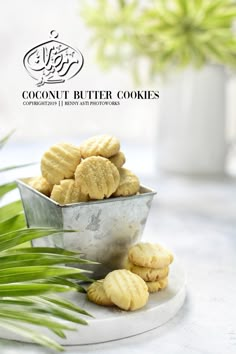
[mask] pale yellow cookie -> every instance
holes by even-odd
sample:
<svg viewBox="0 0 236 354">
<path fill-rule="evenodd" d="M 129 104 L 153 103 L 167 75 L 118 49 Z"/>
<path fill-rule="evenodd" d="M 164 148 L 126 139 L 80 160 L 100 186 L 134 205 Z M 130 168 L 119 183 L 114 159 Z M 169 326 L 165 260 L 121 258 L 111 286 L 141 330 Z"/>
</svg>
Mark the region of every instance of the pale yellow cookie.
<svg viewBox="0 0 236 354">
<path fill-rule="evenodd" d="M 142 307 L 147 303 L 149 295 L 147 286 L 145 282 L 137 275 L 125 269 L 119 269 L 111 272 L 105 277 L 103 285 L 106 294 L 112 303 L 124 310 L 129 310 L 133 311 Z"/>
<path fill-rule="evenodd" d="M 120 168 L 125 164 L 126 160 L 125 156 L 123 152 L 120 151 L 113 156 L 109 158 L 110 161 L 114 164 L 115 164 L 116 167 Z"/>
<path fill-rule="evenodd" d="M 33 188 L 43 194 L 47 196 L 50 196 L 51 190 L 52 192 L 53 185 L 50 184 L 44 177 L 40 176 L 36 177 L 34 177 L 29 179 L 27 183 Z"/>
<path fill-rule="evenodd" d="M 119 151 L 120 147 L 120 143 L 118 139 L 116 137 L 108 135 L 100 135 L 89 138 L 80 145 L 81 154 L 83 158 L 86 158 L 92 156 L 100 156 L 108 158 L 114 155 Z"/>
<path fill-rule="evenodd" d="M 119 168 L 120 178 L 120 182 L 118 187 L 116 190 L 112 195 L 117 197 L 120 196 L 125 196 L 134 195 L 138 192 L 140 187 L 140 183 L 138 177 L 133 173 L 129 170 L 124 168 Z"/>
<path fill-rule="evenodd" d="M 43 177 L 51 184 L 59 184 L 62 179 L 69 178 L 73 178 L 75 170 L 77 166 L 81 160 L 81 156 L 79 147 L 66 143 L 61 143 L 51 147 L 47 152 L 45 152 L 41 160 L 41 169 Z"/>
<path fill-rule="evenodd" d="M 159 268 L 159 269 L 144 267 L 139 266 L 135 265 L 132 263 L 127 259 L 124 265 L 125 268 L 138 275 L 144 280 L 148 282 L 152 282 L 167 277 L 169 272 L 169 267 Z"/>
<path fill-rule="evenodd" d="M 84 159 L 78 166 L 75 172 L 75 179 L 76 183 L 80 186 L 82 192 L 87 195 L 92 199 L 101 199 L 110 197 L 112 193 L 116 190 L 119 184 L 120 176 L 118 170 L 113 163 L 111 163 L 108 159 L 98 156 L 95 156 Z"/>
<path fill-rule="evenodd" d="M 170 251 L 169 251 L 160 245 L 159 244 L 143 243 L 138 243 L 130 248 L 128 254 L 129 261 L 136 265 L 143 267 L 154 268 L 164 268 L 168 266 L 173 260 L 173 256 Z"/>
<path fill-rule="evenodd" d="M 67 180 L 62 180 L 59 185 L 54 185 L 50 198 L 60 204 L 68 204 L 80 202 L 84 202 L 88 201 L 88 195 L 83 194 L 78 187 L 79 186 L 75 186 L 75 181 L 72 179 L 65 179 Z"/>
<path fill-rule="evenodd" d="M 151 293 L 153 293 L 166 288 L 168 284 L 168 278 L 166 277 L 167 278 L 160 279 L 157 281 L 152 281 L 146 282 L 147 288 L 148 286 L 148 291 Z"/>
<path fill-rule="evenodd" d="M 114 304 L 112 302 L 107 296 L 104 290 L 103 285 L 103 279 L 95 282 L 90 285 L 87 290 L 87 296 L 90 301 L 93 302 L 98 305 L 107 306 L 114 306 Z"/>
</svg>

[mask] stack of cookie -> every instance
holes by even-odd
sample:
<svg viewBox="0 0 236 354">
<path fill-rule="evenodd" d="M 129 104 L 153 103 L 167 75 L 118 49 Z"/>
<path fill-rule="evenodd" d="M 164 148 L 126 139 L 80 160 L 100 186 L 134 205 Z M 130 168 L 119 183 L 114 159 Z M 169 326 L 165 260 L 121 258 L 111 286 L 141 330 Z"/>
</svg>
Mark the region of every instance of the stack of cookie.
<svg viewBox="0 0 236 354">
<path fill-rule="evenodd" d="M 44 194 L 60 204 L 68 204 L 93 200 L 101 200 L 105 198 L 134 195 L 139 192 L 140 185 L 138 177 L 133 173 L 123 167 L 126 160 L 124 153 L 120 151 L 120 141 L 115 137 L 107 135 L 102 135 L 90 138 L 85 141 L 79 146 L 75 146 L 71 144 L 65 143 L 56 144 L 44 153 L 41 162 L 41 168 L 42 176 L 29 179 L 28 184 L 35 189 Z"/>
<path fill-rule="evenodd" d="M 150 293 L 156 292 L 163 289 L 167 287 L 168 283 L 169 266 L 173 260 L 173 256 L 170 251 L 166 249 L 158 244 L 144 243 L 138 243 L 130 248 L 128 254 L 128 258 L 125 263 L 125 268 L 138 275 L 145 281 L 147 286 Z"/>
</svg>

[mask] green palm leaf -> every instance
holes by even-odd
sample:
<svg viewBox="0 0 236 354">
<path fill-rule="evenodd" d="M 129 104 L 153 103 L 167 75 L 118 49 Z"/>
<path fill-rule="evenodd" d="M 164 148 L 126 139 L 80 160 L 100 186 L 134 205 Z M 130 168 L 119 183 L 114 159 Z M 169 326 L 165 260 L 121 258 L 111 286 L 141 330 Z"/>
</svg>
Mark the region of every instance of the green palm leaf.
<svg viewBox="0 0 236 354">
<path fill-rule="evenodd" d="M 10 138 L 14 132 L 16 130 L 13 130 L 11 131 L 6 135 L 2 138 L 0 140 L 0 149 L 5 145 Z"/>
<path fill-rule="evenodd" d="M 57 234 L 63 231 L 61 230 L 45 228 L 32 228 L 30 229 L 21 229 L 2 234 L 0 232 L 0 251 L 4 251 L 5 250 L 19 245 L 31 240 L 54 234 Z M 72 232 L 71 230 L 67 230 L 66 232 Z"/>
<path fill-rule="evenodd" d="M 58 254 L 40 253 L 28 253 L 23 251 L 19 253 L 19 250 L 17 255 L 14 251 L 13 254 L 9 253 L 8 252 L 7 256 L 5 252 L 0 253 L 0 257 L 1 269 L 7 268 L 18 267 L 26 267 L 42 265 L 44 266 L 62 264 L 83 263 L 85 264 L 90 262 L 82 260 L 77 256 L 67 256 Z"/>
<path fill-rule="evenodd" d="M 8 204 L 1 207 L 0 208 L 0 222 L 1 222 L 16 216 L 18 214 L 23 212 L 23 209 L 22 204 L 20 200 L 19 200 Z M 1 231 L 1 227 L 0 229 Z M 10 232 L 10 229 L 9 230 Z"/>
<path fill-rule="evenodd" d="M 24 326 L 20 323 L 13 321 L 7 320 L 2 318 L 0 321 L 0 327 L 1 327 L 21 336 L 41 345 L 55 350 L 62 351 L 64 350 L 64 348 L 56 342 L 48 337 L 48 336 L 42 334 L 38 331 L 35 331 L 28 327 L 30 326 Z M 56 331 L 55 333 L 62 333 L 60 330 L 60 332 Z"/>
<path fill-rule="evenodd" d="M 80 277 L 81 270 L 77 268 L 68 267 L 42 266 L 29 266 L 23 267 L 20 266 L 16 267 L 5 268 L 5 272 L 0 272 L 0 284 L 19 283 L 30 281 L 34 281 L 51 278 L 59 276 L 68 276 L 76 274 Z"/>
<path fill-rule="evenodd" d="M 30 282 L 32 283 L 14 284 L 16 283 L 10 284 L 0 284 L 0 297 L 17 296 L 26 296 L 39 295 L 47 293 L 58 292 L 64 292 L 72 290 L 68 287 L 68 286 L 56 284 L 47 283 L 43 284 L 38 283 L 34 283 Z"/>
<path fill-rule="evenodd" d="M 80 281 L 92 281 L 87 275 L 83 274 L 84 270 L 67 266 L 69 264 L 89 264 L 93 262 L 82 259 L 78 253 L 58 248 L 42 247 L 36 248 L 26 247 L 25 243 L 37 238 L 60 233 L 64 230 L 45 228 L 37 228 L 27 229 L 21 201 L 16 201 L 0 207 L 0 323 L 0 327 L 26 338 L 41 345 L 57 350 L 62 351 L 63 347 L 47 336 L 43 335 L 39 330 L 32 330 L 30 324 L 46 328 L 61 338 L 66 338 L 65 330 L 75 330 L 75 324 L 84 325 L 88 323 L 81 316 L 89 316 L 87 312 L 69 301 L 54 296 L 55 293 L 61 293 L 71 291 L 86 292 Z M 15 181 L 0 185 L 0 198 L 16 188 Z M 6 143 L 12 134 L 12 132 L 0 140 L 0 149 Z M 30 165 L 26 164 L 19 166 L 11 166 L 0 169 L 1 172 Z M 13 248 L 19 246 L 23 248 Z"/>
<path fill-rule="evenodd" d="M 11 182 L 9 183 L 5 183 L 7 184 L 0 185 L 0 198 L 4 196 L 6 194 L 12 190 L 14 190 L 16 188 L 16 184 L 15 182 Z"/>
<path fill-rule="evenodd" d="M 23 229 L 25 226 L 25 218 L 23 213 L 21 214 L 17 214 L 12 217 L 11 217 L 6 220 L 2 222 L 0 222 L 0 227 L 1 233 L 7 233 L 9 230 L 10 229 L 13 231 L 15 231 L 19 229 Z"/>
</svg>

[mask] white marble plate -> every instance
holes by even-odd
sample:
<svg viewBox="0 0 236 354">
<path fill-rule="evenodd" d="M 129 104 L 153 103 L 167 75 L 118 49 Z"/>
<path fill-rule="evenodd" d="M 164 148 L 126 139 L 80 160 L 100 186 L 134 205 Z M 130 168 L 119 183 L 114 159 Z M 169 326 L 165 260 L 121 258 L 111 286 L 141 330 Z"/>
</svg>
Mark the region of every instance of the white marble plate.
<svg viewBox="0 0 236 354">
<path fill-rule="evenodd" d="M 183 304 L 186 293 L 186 279 L 184 270 L 176 260 L 171 266 L 169 277 L 169 286 L 164 290 L 154 294 L 150 294 L 149 300 L 147 305 L 141 309 L 133 312 L 127 312 L 114 308 L 98 306 L 86 300 L 86 295 L 78 293 L 70 294 L 70 300 L 82 307 L 94 316 L 94 318 L 84 317 L 88 321 L 88 326 L 84 326 L 78 325 L 78 331 L 67 332 L 67 339 L 64 340 L 55 336 L 50 332 L 41 328 L 39 330 L 53 338 L 58 342 L 66 346 L 70 346 L 84 344 L 100 343 L 132 336 L 139 334 L 160 326 L 175 316 Z M 9 332 L 1 330 L 0 338 L 11 339 L 24 342 L 31 342 Z"/>
<path fill-rule="evenodd" d="M 186 279 L 184 270 L 176 260 L 170 267 L 169 284 L 165 290 L 150 295 L 148 303 L 144 308 L 133 312 L 128 312 L 113 308 L 98 306 L 86 300 L 86 295 L 78 293 L 70 294 L 70 300 L 82 307 L 94 316 L 94 318 L 85 317 L 89 324 L 85 326 L 78 325 L 78 331 L 67 331 L 67 340 L 63 340 L 40 328 L 40 331 L 52 337 L 58 342 L 66 346 L 97 343 L 120 339 L 139 334 L 147 331 L 162 325 L 169 320 L 174 317 L 184 303 L 186 292 Z M 28 342 L 27 340 L 10 333 L 1 330 L 0 338 L 11 339 Z"/>
</svg>

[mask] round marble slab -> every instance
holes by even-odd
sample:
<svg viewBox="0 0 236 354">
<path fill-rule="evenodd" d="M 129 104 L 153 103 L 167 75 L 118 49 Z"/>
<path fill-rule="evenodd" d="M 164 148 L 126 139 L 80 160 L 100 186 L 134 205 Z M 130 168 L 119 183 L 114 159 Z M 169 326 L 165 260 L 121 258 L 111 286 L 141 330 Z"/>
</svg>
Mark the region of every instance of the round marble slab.
<svg viewBox="0 0 236 354">
<path fill-rule="evenodd" d="M 66 341 L 53 335 L 47 331 L 40 328 L 39 330 L 53 338 L 62 345 L 68 346 L 98 343 L 120 339 L 139 334 L 147 331 L 162 325 L 175 316 L 183 304 L 186 293 L 186 277 L 183 267 L 176 261 L 170 266 L 169 283 L 168 287 L 164 290 L 150 295 L 149 300 L 147 305 L 141 309 L 133 312 L 128 312 L 120 310 L 116 308 L 104 307 L 96 305 L 86 300 L 86 295 L 78 293 L 70 294 L 69 299 L 86 310 L 94 316 L 94 318 L 84 317 L 88 322 L 88 326 L 78 325 L 78 331 L 68 331 Z M 5 332 L 1 331 L 0 337 L 10 339 L 27 342 L 29 341 L 9 332 Z"/>
</svg>

